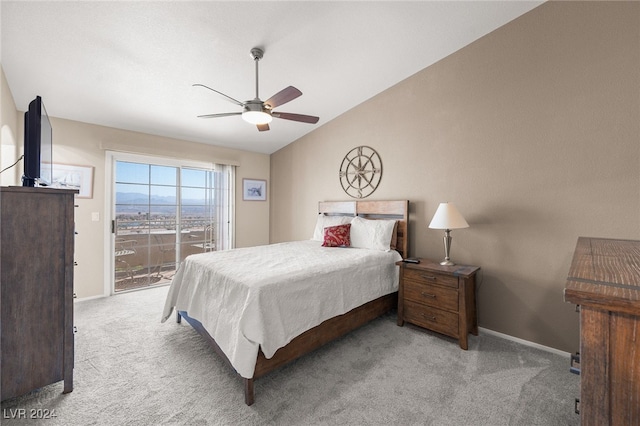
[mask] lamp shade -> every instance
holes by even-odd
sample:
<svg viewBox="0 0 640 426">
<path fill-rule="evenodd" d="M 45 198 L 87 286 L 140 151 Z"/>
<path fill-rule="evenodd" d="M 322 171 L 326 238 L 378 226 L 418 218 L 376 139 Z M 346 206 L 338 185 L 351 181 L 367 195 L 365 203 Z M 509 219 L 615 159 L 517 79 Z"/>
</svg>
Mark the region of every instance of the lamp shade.
<svg viewBox="0 0 640 426">
<path fill-rule="evenodd" d="M 429 228 L 436 229 L 456 229 L 469 227 L 469 225 L 457 209 L 452 203 L 440 203 L 429 225 Z"/>
</svg>

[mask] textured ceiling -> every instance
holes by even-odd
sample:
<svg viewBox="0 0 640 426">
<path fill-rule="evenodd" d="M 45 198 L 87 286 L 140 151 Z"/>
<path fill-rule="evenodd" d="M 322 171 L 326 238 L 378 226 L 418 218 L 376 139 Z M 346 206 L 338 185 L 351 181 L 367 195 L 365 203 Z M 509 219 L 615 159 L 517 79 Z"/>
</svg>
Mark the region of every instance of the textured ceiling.
<svg viewBox="0 0 640 426">
<path fill-rule="evenodd" d="M 213 1 L 109 2 L 80 1 L 16 2 L 3 0 L 1 4 L 1 62 L 18 109 L 23 111 L 36 95 L 42 96 L 50 116 L 262 153 L 272 153 L 355 106 L 539 5 L 541 1 L 414 1 L 410 2 L 246 1 L 222 2 Z M 260 98 L 264 100 L 289 85 L 297 87 L 304 95 L 275 110 L 320 116 L 317 125 L 274 119 L 269 132 L 260 132 L 237 116 L 200 120 L 196 115 L 239 111 L 240 107 L 213 92 L 191 84 L 202 83 L 241 101 L 253 99 L 255 94 L 255 71 L 250 49 L 257 46 L 266 50 L 260 65 Z"/>
</svg>

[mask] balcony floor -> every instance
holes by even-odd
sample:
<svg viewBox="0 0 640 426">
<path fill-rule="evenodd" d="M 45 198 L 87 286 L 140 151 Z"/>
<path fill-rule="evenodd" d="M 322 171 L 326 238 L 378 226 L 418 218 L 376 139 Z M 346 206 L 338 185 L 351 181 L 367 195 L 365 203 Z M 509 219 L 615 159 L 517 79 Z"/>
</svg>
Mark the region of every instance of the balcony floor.
<svg viewBox="0 0 640 426">
<path fill-rule="evenodd" d="M 136 290 L 144 288 L 149 288 L 161 285 L 165 285 L 170 283 L 176 271 L 174 270 L 165 270 L 160 274 L 154 274 L 148 275 L 146 274 L 134 275 L 132 280 L 132 277 L 118 278 L 115 283 L 115 292 L 118 292 L 130 290 Z"/>
</svg>

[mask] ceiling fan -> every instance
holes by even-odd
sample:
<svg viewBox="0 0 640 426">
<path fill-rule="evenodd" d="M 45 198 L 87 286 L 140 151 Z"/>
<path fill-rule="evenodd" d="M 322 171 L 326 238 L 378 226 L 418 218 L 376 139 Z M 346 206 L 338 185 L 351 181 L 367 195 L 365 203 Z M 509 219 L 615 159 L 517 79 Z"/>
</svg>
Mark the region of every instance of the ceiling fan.
<svg viewBox="0 0 640 426">
<path fill-rule="evenodd" d="M 254 99 L 243 102 L 237 100 L 221 92 L 202 84 L 193 84 L 193 86 L 200 86 L 208 89 L 223 96 L 234 103 L 242 107 L 244 111 L 238 112 L 219 113 L 213 114 L 199 115 L 198 118 L 213 118 L 237 115 L 241 115 L 244 120 L 248 122 L 256 125 L 259 131 L 265 131 L 269 130 L 269 124 L 273 117 L 283 119 L 314 124 L 318 122 L 319 117 L 294 113 L 278 112 L 272 110 L 302 95 L 302 92 L 293 86 L 289 86 L 274 95 L 265 101 L 260 100 L 258 93 L 258 62 L 263 56 L 264 52 L 262 49 L 255 47 L 250 52 L 255 64 L 256 84 L 256 95 Z"/>
</svg>

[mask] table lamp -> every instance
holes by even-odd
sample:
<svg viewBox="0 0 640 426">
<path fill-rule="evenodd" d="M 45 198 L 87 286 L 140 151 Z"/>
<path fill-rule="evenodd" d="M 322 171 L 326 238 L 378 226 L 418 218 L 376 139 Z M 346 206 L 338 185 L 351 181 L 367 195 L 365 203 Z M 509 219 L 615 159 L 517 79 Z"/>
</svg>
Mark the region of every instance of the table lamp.
<svg viewBox="0 0 640 426">
<path fill-rule="evenodd" d="M 439 263 L 442 265 L 449 266 L 456 264 L 450 260 L 450 249 L 452 239 L 450 235 L 450 230 L 469 227 L 467 222 L 453 204 L 448 202 L 444 203 L 440 203 L 429 225 L 429 228 L 436 229 L 445 229 L 445 236 L 443 237 L 445 252 L 445 259 Z"/>
</svg>

